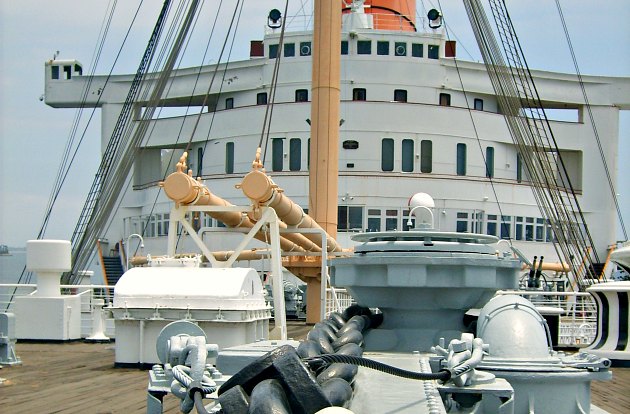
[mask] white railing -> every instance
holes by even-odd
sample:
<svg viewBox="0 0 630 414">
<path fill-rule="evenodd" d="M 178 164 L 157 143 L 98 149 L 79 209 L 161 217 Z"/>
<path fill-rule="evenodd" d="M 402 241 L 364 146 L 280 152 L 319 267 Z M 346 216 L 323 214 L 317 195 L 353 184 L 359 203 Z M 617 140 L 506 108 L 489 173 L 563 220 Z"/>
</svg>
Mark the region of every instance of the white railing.
<svg viewBox="0 0 630 414">
<path fill-rule="evenodd" d="M 62 294 L 75 295 L 81 296 L 81 334 L 82 338 L 86 338 L 93 333 L 93 316 L 95 301 L 97 299 L 102 299 L 107 306 L 113 299 L 113 286 L 101 285 L 61 285 Z M 10 312 L 12 311 L 14 303 L 16 297 L 32 295 L 37 289 L 37 284 L 0 284 L 0 310 Z M 113 339 L 115 335 L 113 319 L 105 319 L 105 335 Z M 19 320 L 16 320 L 16 324 L 19 324 Z"/>
<path fill-rule="evenodd" d="M 585 347 L 594 341 L 597 333 L 597 307 L 594 298 L 590 293 L 584 292 L 558 292 L 536 291 L 500 291 L 496 294 L 517 294 L 529 300 L 537 307 L 551 307 L 560 309 L 563 311 L 560 317 L 558 333 L 558 347 Z"/>
</svg>

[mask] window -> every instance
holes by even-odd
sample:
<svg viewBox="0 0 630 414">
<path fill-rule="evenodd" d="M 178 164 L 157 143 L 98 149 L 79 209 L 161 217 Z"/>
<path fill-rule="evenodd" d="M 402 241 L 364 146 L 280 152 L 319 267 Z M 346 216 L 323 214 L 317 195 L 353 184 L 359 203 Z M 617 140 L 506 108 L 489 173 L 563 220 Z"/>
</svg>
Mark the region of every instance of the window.
<svg viewBox="0 0 630 414">
<path fill-rule="evenodd" d="M 301 139 L 297 138 L 291 138 L 289 142 L 289 171 L 301 171 Z"/>
<path fill-rule="evenodd" d="M 69 65 L 64 65 L 63 69 L 64 75 L 64 79 L 70 80 L 72 76 L 72 67 Z"/>
<path fill-rule="evenodd" d="M 417 57 L 422 58 L 423 56 L 423 44 L 412 43 L 412 57 Z"/>
<path fill-rule="evenodd" d="M 203 156 L 204 152 L 203 148 L 199 147 L 197 151 L 197 171 L 196 175 L 197 177 L 201 177 L 202 176 L 203 164 Z"/>
<path fill-rule="evenodd" d="M 158 214 L 156 215 L 157 225 L 157 236 L 166 236 L 168 235 L 169 223 L 169 219 L 170 213 L 166 213 L 162 214 Z"/>
<path fill-rule="evenodd" d="M 536 218 L 535 235 L 535 241 L 540 242 L 544 241 L 544 237 L 545 221 L 543 218 Z"/>
<path fill-rule="evenodd" d="M 534 239 L 534 227 L 533 222 L 534 224 L 534 218 L 530 217 L 526 217 L 525 234 L 525 240 L 528 241 L 533 241 Z"/>
<path fill-rule="evenodd" d="M 497 228 L 497 215 L 488 214 L 487 219 L 487 229 L 486 234 L 496 236 Z"/>
<path fill-rule="evenodd" d="M 371 53 L 371 41 L 367 40 L 361 40 L 357 41 L 357 54 L 364 55 L 370 55 Z"/>
<path fill-rule="evenodd" d="M 312 139 L 308 138 L 307 143 L 307 169 L 311 168 L 310 167 L 310 162 L 311 144 L 311 140 Z"/>
<path fill-rule="evenodd" d="M 399 102 L 407 102 L 407 90 L 397 89 L 395 89 L 394 92 L 394 101 Z"/>
<path fill-rule="evenodd" d="M 421 140 L 421 173 L 432 173 L 432 141 L 428 140 Z"/>
<path fill-rule="evenodd" d="M 293 43 L 286 43 L 288 44 L 284 44 L 284 56 L 287 57 L 291 57 L 295 56 L 295 44 Z"/>
<path fill-rule="evenodd" d="M 483 100 L 478 98 L 475 98 L 474 101 L 474 109 L 476 110 L 483 111 Z"/>
<path fill-rule="evenodd" d="M 272 138 L 272 171 L 283 171 L 283 153 L 284 149 L 283 146 L 284 138 Z"/>
<path fill-rule="evenodd" d="M 233 142 L 229 142 L 227 143 L 226 144 L 226 149 L 225 170 L 226 174 L 230 174 L 234 173 L 234 144 Z"/>
<path fill-rule="evenodd" d="M 402 42 L 395 42 L 395 48 L 394 53 L 395 51 L 395 56 L 406 56 L 407 54 L 407 47 L 406 43 Z"/>
<path fill-rule="evenodd" d="M 266 92 L 262 92 L 257 94 L 257 105 L 263 105 L 267 104 L 267 94 Z"/>
<path fill-rule="evenodd" d="M 278 44 L 272 44 L 274 45 L 269 45 L 269 59 L 274 59 L 278 57 Z"/>
<path fill-rule="evenodd" d="M 382 161 L 381 163 L 382 171 L 393 171 L 394 161 L 394 140 L 390 138 L 384 138 L 382 141 Z"/>
<path fill-rule="evenodd" d="M 487 147 L 486 150 L 486 177 L 489 178 L 493 178 L 494 176 L 494 148 L 492 147 Z"/>
<path fill-rule="evenodd" d="M 459 232 L 468 232 L 468 213 L 464 212 L 457 212 L 456 217 L 457 218 L 456 225 L 456 231 Z"/>
<path fill-rule="evenodd" d="M 377 41 L 377 55 L 389 55 L 389 42 L 387 41 Z"/>
<path fill-rule="evenodd" d="M 233 109 L 234 105 L 234 99 L 232 98 L 226 98 L 225 101 L 225 109 Z"/>
<path fill-rule="evenodd" d="M 367 227 L 366 232 L 377 232 L 381 231 L 381 209 L 368 209 L 367 222 Z"/>
<path fill-rule="evenodd" d="M 466 145 L 467 144 L 459 143 L 457 145 L 457 164 L 456 168 L 458 176 L 462 176 L 466 175 L 467 152 Z"/>
<path fill-rule="evenodd" d="M 341 41 L 341 55 L 348 55 L 348 41 Z"/>
<path fill-rule="evenodd" d="M 59 70 L 59 66 L 54 65 L 52 66 L 51 67 L 51 71 L 52 79 L 59 79 L 59 74 L 60 74 Z"/>
<path fill-rule="evenodd" d="M 364 88 L 354 88 L 353 91 L 353 100 L 356 101 L 365 101 L 366 99 L 366 89 Z"/>
<path fill-rule="evenodd" d="M 363 207 L 359 206 L 338 206 L 338 230 L 343 231 L 361 231 L 363 224 Z"/>
<path fill-rule="evenodd" d="M 75 72 L 79 75 L 77 76 L 82 76 L 82 67 L 80 65 L 76 64 L 75 63 L 74 68 Z"/>
<path fill-rule="evenodd" d="M 344 140 L 342 144 L 343 149 L 358 149 L 359 145 L 358 141 L 354 140 Z"/>
<path fill-rule="evenodd" d="M 442 106 L 450 106 L 451 104 L 451 95 L 446 93 L 440 93 L 439 96 L 439 105 Z"/>
<path fill-rule="evenodd" d="M 516 169 L 517 171 L 517 182 L 522 182 L 522 173 L 523 171 L 522 158 L 520 154 L 521 153 L 517 153 Z"/>
<path fill-rule="evenodd" d="M 306 89 L 297 89 L 295 92 L 295 101 L 298 102 L 308 102 L 308 90 Z"/>
<path fill-rule="evenodd" d="M 385 226 L 385 230 L 388 231 L 398 230 L 397 224 L 398 222 L 398 210 L 392 209 L 388 209 L 387 211 L 386 209 Z"/>
<path fill-rule="evenodd" d="M 428 58 L 431 59 L 438 59 L 439 57 L 439 45 L 428 45 Z"/>
<path fill-rule="evenodd" d="M 300 56 L 310 56 L 311 54 L 311 42 L 301 42 L 300 45 Z"/>
<path fill-rule="evenodd" d="M 546 242 L 550 242 L 554 241 L 553 232 L 550 221 L 548 220 L 546 220 L 546 229 L 545 240 Z"/>
<path fill-rule="evenodd" d="M 411 139 L 403 139 L 402 144 L 402 172 L 413 172 L 414 168 L 414 141 Z"/>
<path fill-rule="evenodd" d="M 515 230 L 515 239 L 518 240 L 522 240 L 524 239 L 523 230 L 523 217 L 519 216 L 516 217 Z"/>
<path fill-rule="evenodd" d="M 500 237 L 502 239 L 510 239 L 511 237 L 511 216 L 501 216 L 501 220 Z"/>
</svg>

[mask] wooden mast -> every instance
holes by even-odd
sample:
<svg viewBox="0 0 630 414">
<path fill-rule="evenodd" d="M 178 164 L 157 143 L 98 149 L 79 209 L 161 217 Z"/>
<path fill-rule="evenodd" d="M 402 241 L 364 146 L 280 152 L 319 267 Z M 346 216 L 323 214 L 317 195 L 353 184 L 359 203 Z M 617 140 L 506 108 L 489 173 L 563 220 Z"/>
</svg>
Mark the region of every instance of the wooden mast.
<svg viewBox="0 0 630 414">
<path fill-rule="evenodd" d="M 314 5 L 314 20 L 312 62 L 311 142 L 310 147 L 309 185 L 309 214 L 330 236 L 335 237 L 337 232 L 338 163 L 340 79 L 341 29 L 341 2 L 337 0 L 315 0 Z M 320 291 L 319 284 L 315 278 L 309 278 L 307 293 L 307 323 L 319 322 L 320 317 Z"/>
</svg>

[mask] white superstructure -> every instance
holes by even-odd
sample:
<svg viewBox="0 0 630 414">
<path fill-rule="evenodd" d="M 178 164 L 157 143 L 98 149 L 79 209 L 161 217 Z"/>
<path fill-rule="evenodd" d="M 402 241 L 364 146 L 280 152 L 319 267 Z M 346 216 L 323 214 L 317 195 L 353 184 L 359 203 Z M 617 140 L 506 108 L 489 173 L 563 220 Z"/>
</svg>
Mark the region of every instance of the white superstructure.
<svg viewBox="0 0 630 414">
<path fill-rule="evenodd" d="M 559 261 L 551 244 L 553 233 L 539 210 L 494 94 L 483 63 L 455 60 L 455 43 L 447 40 L 441 29 L 422 32 L 370 28 L 372 19 L 347 17 L 342 34 L 339 166 L 339 242 L 349 247 L 352 232 L 406 229 L 408 196 L 420 192 L 430 193 L 435 201 L 435 227 L 445 231 L 484 233 L 511 240 L 528 257 L 544 255 L 547 262 Z M 300 205 L 308 209 L 308 172 L 310 121 L 311 31 L 286 32 L 282 50 L 278 50 L 279 31 L 270 30 L 262 42 L 252 42 L 250 59 L 221 65 L 196 129 L 188 158 L 194 176 L 200 176 L 214 193 L 237 205 L 250 203 L 235 186 L 250 169 L 259 141 L 277 54 L 282 55 L 270 134 L 264 165 L 276 183 Z M 122 240 L 135 232 L 143 235 L 148 252 L 165 253 L 170 203 L 157 185 L 171 171 L 186 146 L 216 66 L 207 66 L 174 70 L 163 108 L 153 119 L 133 171 L 132 181 L 107 236 L 108 240 Z M 551 125 L 600 257 L 605 259 L 607 247 L 615 242 L 615 210 L 591 126 L 586 115 L 581 90 L 574 74 L 531 71 L 545 107 L 571 113 L 574 121 L 551 121 Z M 82 77 L 79 62 L 54 60 L 46 63 L 46 104 L 61 108 L 78 107 L 88 82 L 86 106 L 98 106 L 101 110 L 102 148 L 106 147 L 125 100 L 134 75 L 113 75 L 105 87 L 106 76 Z M 619 109 L 630 109 L 630 78 L 583 76 L 584 83 L 609 169 L 616 172 Z M 225 239 L 209 242 L 209 249 L 224 250 Z M 133 117 L 139 120 L 146 102 L 138 102 Z M 209 218 L 201 218 L 197 228 L 216 224 Z M 182 252 L 192 245 L 184 238 L 179 245 Z M 182 116 L 190 100 L 189 116 Z"/>
</svg>

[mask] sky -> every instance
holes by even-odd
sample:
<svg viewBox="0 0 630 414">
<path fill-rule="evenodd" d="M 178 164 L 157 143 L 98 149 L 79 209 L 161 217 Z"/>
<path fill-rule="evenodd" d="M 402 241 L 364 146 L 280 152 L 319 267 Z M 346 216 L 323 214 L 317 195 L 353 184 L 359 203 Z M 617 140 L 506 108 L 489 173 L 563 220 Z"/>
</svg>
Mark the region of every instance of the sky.
<svg viewBox="0 0 630 414">
<path fill-rule="evenodd" d="M 94 65 L 95 51 L 103 23 L 113 0 L 67 0 L 60 2 L 33 0 L 0 0 L 0 167 L 0 243 L 20 247 L 37 236 L 77 110 L 50 108 L 40 100 L 44 92 L 44 63 L 58 53 L 59 58 L 80 60 L 86 73 L 105 74 L 109 72 L 138 6 L 139 12 L 114 68 L 114 73 L 134 73 L 162 5 L 160 0 L 126 0 L 118 2 L 98 64 Z M 584 0 L 560 0 L 581 73 L 591 75 L 630 76 L 630 0 L 607 0 L 605 4 Z M 530 68 L 575 73 L 554 0 L 509 0 L 508 8 Z M 80 124 L 78 138 L 84 134 L 83 144 L 79 147 L 73 172 L 66 181 L 58 199 L 46 234 L 47 238 L 69 239 L 73 230 L 100 161 L 100 113 L 96 111 L 93 122 L 87 127 L 85 121 Z M 451 37 L 458 41 L 458 57 L 467 60 L 481 59 L 461 0 L 417 0 L 417 13 L 424 16 L 430 8 L 441 8 Z M 232 59 L 247 59 L 250 40 L 262 39 L 268 11 L 273 8 L 284 9 L 284 1 L 246 0 L 237 33 Z M 204 37 L 213 21 L 219 1 L 206 0 L 195 34 L 181 64 L 185 66 L 200 65 L 205 45 Z M 626 226 L 630 230 L 630 162 L 620 164 L 617 192 Z M 223 0 L 225 7 L 218 20 L 216 41 L 204 63 L 216 62 L 218 55 L 218 41 L 223 38 L 236 0 Z M 621 114 L 619 159 L 630 159 L 630 110 Z M 296 21 L 308 20 L 312 2 L 290 0 L 288 15 L 301 15 Z M 83 119 L 87 119 L 91 112 L 85 111 Z"/>
</svg>

